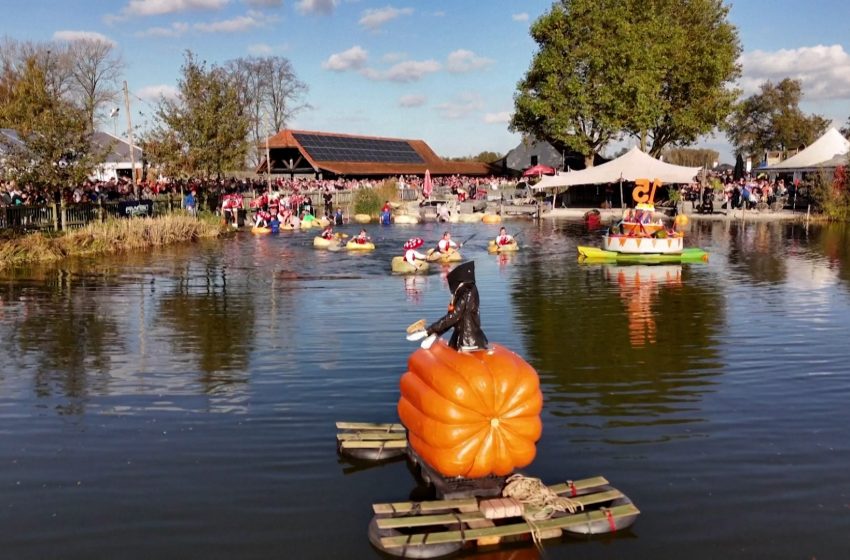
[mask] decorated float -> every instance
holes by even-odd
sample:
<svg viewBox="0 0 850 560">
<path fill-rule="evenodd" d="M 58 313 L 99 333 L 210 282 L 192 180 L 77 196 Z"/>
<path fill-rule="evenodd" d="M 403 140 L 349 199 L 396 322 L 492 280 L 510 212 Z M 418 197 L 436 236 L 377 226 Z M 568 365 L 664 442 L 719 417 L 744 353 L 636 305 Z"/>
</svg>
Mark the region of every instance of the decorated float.
<svg viewBox="0 0 850 560">
<path fill-rule="evenodd" d="M 543 401 L 538 374 L 523 358 L 501 345 L 488 343 L 481 329 L 472 263 L 461 264 L 446 277 L 452 294 L 448 314 L 427 328 L 424 319 L 408 327 L 408 340 L 422 340 L 421 348 L 412 353 L 400 382 L 400 396 L 397 407 L 400 423 L 380 424 L 337 422 L 338 453 L 351 462 L 374 461 L 384 463 L 405 457 L 419 480 L 433 487 L 436 500 L 375 503 L 367 536 L 374 547 L 383 553 L 405 558 L 430 558 L 446 556 L 467 548 L 498 545 L 524 539 L 539 544 L 544 539 L 558 539 L 565 533 L 585 534 L 610 533 L 631 527 L 640 512 L 628 498 L 599 476 L 547 485 L 539 479 L 515 472 L 532 464 L 542 432 L 541 414 Z M 455 328 L 448 344 L 438 338 L 447 328 Z M 457 270 L 471 271 L 470 276 L 459 276 Z"/>
<path fill-rule="evenodd" d="M 657 179 L 651 183 L 646 179 L 638 179 L 632 195 L 636 204 L 635 208 L 626 210 L 622 220 L 613 226 L 603 235 L 601 248 L 585 246 L 578 246 L 579 259 L 612 260 L 630 262 L 674 262 L 708 260 L 708 252 L 697 248 L 685 249 L 684 244 L 684 232 L 676 229 L 668 230 L 661 219 L 655 219 L 654 195 L 661 182 Z"/>
</svg>

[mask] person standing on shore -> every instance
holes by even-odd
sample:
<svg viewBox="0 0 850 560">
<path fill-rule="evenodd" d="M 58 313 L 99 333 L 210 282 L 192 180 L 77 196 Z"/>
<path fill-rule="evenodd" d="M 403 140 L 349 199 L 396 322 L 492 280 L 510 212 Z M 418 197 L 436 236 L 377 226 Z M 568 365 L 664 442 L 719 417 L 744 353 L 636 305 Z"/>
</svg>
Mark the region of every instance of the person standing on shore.
<svg viewBox="0 0 850 560">
<path fill-rule="evenodd" d="M 189 215 L 193 217 L 197 217 L 197 209 L 196 190 L 191 190 L 185 195 L 183 203 L 184 207 Z"/>
</svg>

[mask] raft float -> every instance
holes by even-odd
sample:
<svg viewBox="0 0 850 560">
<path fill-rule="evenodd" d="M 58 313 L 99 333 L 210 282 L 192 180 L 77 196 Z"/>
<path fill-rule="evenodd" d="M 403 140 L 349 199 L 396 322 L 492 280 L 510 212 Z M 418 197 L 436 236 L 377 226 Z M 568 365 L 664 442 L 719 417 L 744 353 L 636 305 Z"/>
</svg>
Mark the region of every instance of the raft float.
<svg viewBox="0 0 850 560">
<path fill-rule="evenodd" d="M 495 240 L 490 240 L 488 244 L 488 249 L 487 249 L 489 253 L 502 253 L 515 252 L 519 251 L 519 247 L 518 243 L 514 240 L 507 244 L 502 245 L 498 245 Z"/>
<path fill-rule="evenodd" d="M 391 262 L 391 268 L 392 272 L 400 274 L 426 274 L 429 269 L 429 263 L 425 260 L 415 259 L 416 266 L 412 265 L 405 260 L 403 256 L 395 256 Z"/>
<path fill-rule="evenodd" d="M 351 240 L 346 243 L 345 248 L 348 250 L 361 251 L 374 250 L 375 246 L 373 242 L 359 243 L 353 240 Z"/>
<path fill-rule="evenodd" d="M 609 251 L 595 247 L 583 246 L 578 246 L 579 261 L 619 262 L 617 263 L 651 263 L 674 262 L 707 262 L 709 255 L 707 251 L 699 248 L 687 248 L 683 249 L 678 253 L 670 253 L 666 254 L 656 253 L 622 253 L 614 251 Z"/>
</svg>

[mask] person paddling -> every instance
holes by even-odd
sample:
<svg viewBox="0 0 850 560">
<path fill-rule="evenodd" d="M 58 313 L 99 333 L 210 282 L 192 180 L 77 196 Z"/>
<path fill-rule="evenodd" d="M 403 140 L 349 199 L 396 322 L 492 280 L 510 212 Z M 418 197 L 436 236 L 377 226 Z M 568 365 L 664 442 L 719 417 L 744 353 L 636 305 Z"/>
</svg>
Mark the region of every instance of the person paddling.
<svg viewBox="0 0 850 560">
<path fill-rule="evenodd" d="M 365 244 L 371 241 L 370 237 L 367 234 L 366 229 L 361 229 L 358 235 L 351 240 L 359 244 Z"/>
<path fill-rule="evenodd" d="M 447 255 L 453 252 L 456 252 L 459 246 L 451 238 L 451 232 L 445 231 L 442 238 L 437 245 L 437 251 L 442 255 Z"/>
<path fill-rule="evenodd" d="M 332 225 L 328 225 L 321 233 L 321 237 L 327 240 L 333 240 L 334 238 L 334 234 L 333 227 Z"/>
<path fill-rule="evenodd" d="M 467 352 L 487 349 L 488 340 L 481 327 L 479 308 L 480 304 L 479 295 L 475 282 L 474 261 L 469 261 L 458 266 L 451 271 L 447 277 L 448 284 L 452 294 L 447 313 L 441 318 L 428 327 L 416 330 L 407 336 L 408 340 L 413 341 L 422 340 L 420 346 L 425 349 L 429 349 L 438 337 L 450 329 L 454 329 L 448 345 L 458 351 Z"/>
<path fill-rule="evenodd" d="M 514 243 L 514 237 L 508 234 L 505 227 L 501 227 L 498 235 L 495 241 L 498 246 L 503 246 L 508 245 Z"/>
</svg>

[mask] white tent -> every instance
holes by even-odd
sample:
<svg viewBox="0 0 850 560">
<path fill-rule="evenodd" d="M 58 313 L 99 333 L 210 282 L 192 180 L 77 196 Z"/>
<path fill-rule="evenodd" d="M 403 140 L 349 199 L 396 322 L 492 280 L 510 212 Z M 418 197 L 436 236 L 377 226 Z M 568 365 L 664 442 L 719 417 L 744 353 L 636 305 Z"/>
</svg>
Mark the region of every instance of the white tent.
<svg viewBox="0 0 850 560">
<path fill-rule="evenodd" d="M 577 185 L 612 183 L 622 181 L 632 182 L 639 179 L 658 180 L 665 184 L 676 183 L 691 183 L 702 168 L 679 166 L 665 163 L 650 156 L 641 151 L 638 147 L 634 147 L 625 154 L 611 161 L 585 170 L 568 172 L 545 178 L 531 188 L 537 190 L 550 188 L 567 187 Z"/>
<path fill-rule="evenodd" d="M 850 149 L 850 142 L 842 136 L 840 132 L 833 127 L 810 145 L 795 155 L 783 161 L 759 170 L 760 171 L 787 171 L 795 169 L 812 168 L 824 166 L 836 156 L 847 154 Z"/>
</svg>

